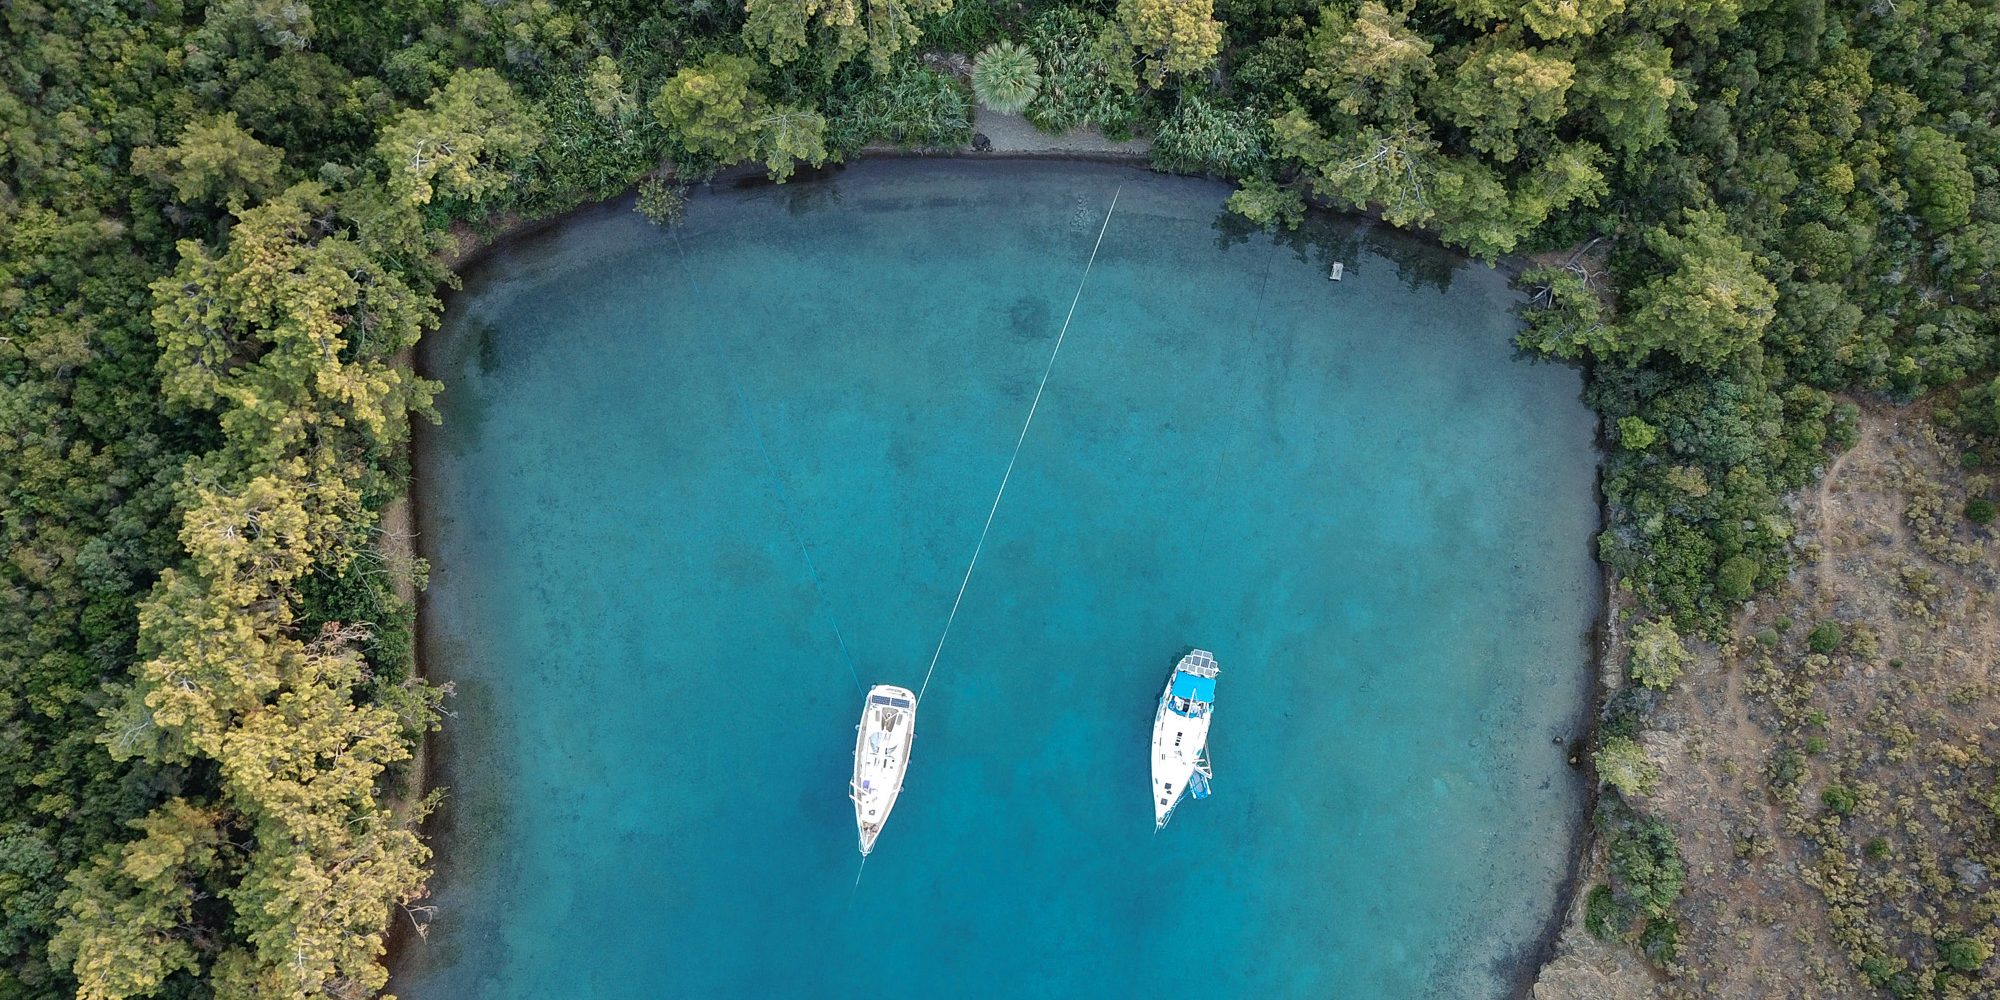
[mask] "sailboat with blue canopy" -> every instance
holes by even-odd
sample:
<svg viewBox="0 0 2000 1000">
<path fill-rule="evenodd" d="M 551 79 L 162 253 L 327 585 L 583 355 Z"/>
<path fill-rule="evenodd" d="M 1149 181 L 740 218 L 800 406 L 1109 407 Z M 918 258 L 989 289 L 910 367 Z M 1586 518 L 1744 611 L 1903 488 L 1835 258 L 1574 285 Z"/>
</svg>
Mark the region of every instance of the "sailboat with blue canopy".
<svg viewBox="0 0 2000 1000">
<path fill-rule="evenodd" d="M 1164 690 L 1156 714 L 1151 747 L 1152 792 L 1157 829 L 1165 826 L 1179 802 L 1185 797 L 1206 798 L 1210 793 L 1212 770 L 1207 757 L 1207 742 L 1213 712 L 1216 681 L 1219 671 L 1212 653 L 1196 648 L 1180 659 Z"/>
</svg>

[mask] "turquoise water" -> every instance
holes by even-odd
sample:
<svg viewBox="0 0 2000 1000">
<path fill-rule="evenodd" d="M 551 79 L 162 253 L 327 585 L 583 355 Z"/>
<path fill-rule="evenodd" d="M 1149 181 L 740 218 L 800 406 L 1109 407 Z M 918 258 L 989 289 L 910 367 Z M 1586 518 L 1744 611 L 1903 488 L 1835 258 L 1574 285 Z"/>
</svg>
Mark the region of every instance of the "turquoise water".
<svg viewBox="0 0 2000 1000">
<path fill-rule="evenodd" d="M 1506 995 L 1556 904 L 1585 796 L 1563 753 L 1585 701 L 1596 588 L 1593 424 L 1575 370 L 1521 360 L 1509 346 L 1515 297 L 1500 274 L 1372 227 L 1324 221 L 1296 241 L 1241 233 L 1219 217 L 1225 187 L 1107 166 L 961 161 L 861 164 L 826 180 L 698 195 L 677 238 L 615 205 L 499 255 L 472 277 L 426 362 L 446 386 L 443 426 L 421 440 L 428 669 L 457 690 L 436 763 L 451 796 L 438 819 L 437 916 L 427 941 L 403 944 L 393 988 L 407 1000 L 579 997 L 1477 997 Z M 1114 190 L 1118 207 L 921 711 L 907 789 L 860 881 L 847 779 L 860 682 L 918 687 Z M 1157 695 L 1178 655 L 1196 644 L 1217 653 L 1216 792 L 1153 833 L 1144 748 Z"/>
</svg>

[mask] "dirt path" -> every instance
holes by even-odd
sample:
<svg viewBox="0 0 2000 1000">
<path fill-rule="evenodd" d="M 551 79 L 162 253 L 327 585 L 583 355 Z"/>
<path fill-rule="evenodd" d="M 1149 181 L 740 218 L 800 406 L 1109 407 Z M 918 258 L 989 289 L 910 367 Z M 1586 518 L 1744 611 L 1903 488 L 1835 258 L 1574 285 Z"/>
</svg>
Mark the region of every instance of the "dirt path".
<svg viewBox="0 0 2000 1000">
<path fill-rule="evenodd" d="M 1037 129 L 1021 115 L 1004 115 L 981 107 L 975 112 L 974 131 L 991 142 L 991 152 L 1024 155 L 1070 156 L 1096 158 L 1114 157 L 1146 160 L 1150 158 L 1151 142 L 1143 138 L 1121 141 L 1109 139 L 1094 127 L 1075 129 L 1061 135 L 1050 135 Z"/>
<path fill-rule="evenodd" d="M 1822 539 L 1831 537 L 1835 527 L 1829 520 L 1834 484 L 1838 481 L 1854 453 L 1854 449 L 1850 449 L 1835 458 L 1826 470 L 1814 492 L 1815 532 Z M 1824 593 L 1829 585 L 1828 565 L 1830 558 L 1828 548 L 1822 545 L 1814 564 L 1814 589 Z"/>
</svg>

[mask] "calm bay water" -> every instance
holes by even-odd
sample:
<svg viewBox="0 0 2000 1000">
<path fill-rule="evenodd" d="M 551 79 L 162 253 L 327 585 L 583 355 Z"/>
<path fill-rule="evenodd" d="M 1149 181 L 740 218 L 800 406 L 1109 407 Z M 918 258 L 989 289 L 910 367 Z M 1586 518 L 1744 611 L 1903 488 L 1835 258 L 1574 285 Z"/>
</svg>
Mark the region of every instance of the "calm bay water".
<svg viewBox="0 0 2000 1000">
<path fill-rule="evenodd" d="M 436 758 L 450 797 L 439 818 L 438 914 L 427 940 L 403 946 L 393 989 L 407 1000 L 701 997 L 1502 997 L 1556 904 L 1584 794 L 1563 756 L 1584 700 L 1595 593 L 1592 423 L 1574 370 L 1520 360 L 1510 347 L 1515 297 L 1497 273 L 1375 228 L 1323 221 L 1298 240 L 1240 233 L 1219 217 L 1225 187 L 1104 166 L 890 160 L 819 181 L 698 195 L 678 236 L 613 208 L 497 256 L 473 277 L 428 352 L 446 423 L 421 437 L 428 670 L 458 691 Z M 919 684 L 1107 206 L 1119 204 L 921 712 L 907 790 L 858 884 L 848 772 L 860 683 Z M 1195 644 L 1217 653 L 1216 793 L 1152 831 L 1145 749 L 1155 699 L 1176 657 Z"/>
</svg>

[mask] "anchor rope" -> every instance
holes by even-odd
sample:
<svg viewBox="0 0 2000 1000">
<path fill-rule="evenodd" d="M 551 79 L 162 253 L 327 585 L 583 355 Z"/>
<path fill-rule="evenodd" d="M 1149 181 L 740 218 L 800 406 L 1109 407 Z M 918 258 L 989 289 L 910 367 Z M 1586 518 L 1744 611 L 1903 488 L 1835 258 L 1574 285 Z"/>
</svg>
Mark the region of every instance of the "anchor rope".
<svg viewBox="0 0 2000 1000">
<path fill-rule="evenodd" d="M 726 378 L 743 419 L 762 458 L 788 532 L 799 549 L 812 586 L 820 606 L 825 612 L 848 670 L 858 691 L 865 693 L 867 689 L 859 679 L 858 670 L 805 538 L 794 517 L 790 500 L 777 464 L 763 436 L 747 397 L 735 375 L 728 353 L 712 331 L 705 331 L 710 348 L 721 357 Z M 678 229 L 673 234 L 682 267 L 691 288 L 698 295 L 703 294 L 688 261 L 688 256 Z"/>
<path fill-rule="evenodd" d="M 1074 316 L 1076 309 L 1122 190 L 1121 186 L 1115 191 L 1067 313 L 1020 431 L 1005 471 L 966 569 L 917 696 L 919 704 L 929 685 L 968 585 L 1021 452 L 1025 438 L 1031 425 Z"/>
</svg>

